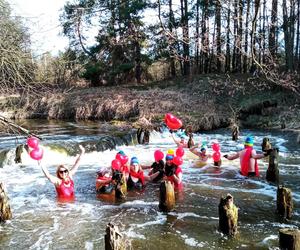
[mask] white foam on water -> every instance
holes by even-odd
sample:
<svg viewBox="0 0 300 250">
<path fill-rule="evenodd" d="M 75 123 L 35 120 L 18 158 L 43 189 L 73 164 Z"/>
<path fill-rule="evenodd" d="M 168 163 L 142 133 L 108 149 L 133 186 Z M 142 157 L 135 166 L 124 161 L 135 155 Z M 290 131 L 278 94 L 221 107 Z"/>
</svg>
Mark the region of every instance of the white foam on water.
<svg viewBox="0 0 300 250">
<path fill-rule="evenodd" d="M 190 217 L 203 218 L 208 218 L 205 216 L 201 216 L 197 214 L 191 212 L 181 213 L 171 212 L 168 214 L 175 216 L 179 219 L 182 219 L 186 217 Z"/>
<path fill-rule="evenodd" d="M 94 249 L 94 245 L 93 242 L 87 241 L 85 243 L 85 250 L 93 250 Z"/>
<path fill-rule="evenodd" d="M 269 236 L 263 239 L 262 243 L 264 244 L 268 244 L 268 241 L 273 240 L 277 240 L 278 239 L 278 235 L 269 235 Z"/>
</svg>

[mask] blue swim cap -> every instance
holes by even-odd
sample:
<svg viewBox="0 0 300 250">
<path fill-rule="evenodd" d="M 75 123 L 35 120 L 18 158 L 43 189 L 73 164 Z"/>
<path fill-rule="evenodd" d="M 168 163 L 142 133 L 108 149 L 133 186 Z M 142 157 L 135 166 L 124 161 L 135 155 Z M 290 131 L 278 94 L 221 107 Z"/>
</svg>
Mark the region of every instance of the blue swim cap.
<svg viewBox="0 0 300 250">
<path fill-rule="evenodd" d="M 207 149 L 204 147 L 202 147 L 200 151 L 205 151 Z"/>
<path fill-rule="evenodd" d="M 126 155 L 123 150 L 121 150 L 117 153 L 123 155 L 125 156 Z"/>
<path fill-rule="evenodd" d="M 254 142 L 254 140 L 252 136 L 247 136 L 245 140 L 245 141 L 244 145 L 249 146 L 253 146 Z"/>
<path fill-rule="evenodd" d="M 139 164 L 139 161 L 137 157 L 132 157 L 131 160 L 130 164 L 132 165 L 133 164 Z"/>
<path fill-rule="evenodd" d="M 172 155 L 166 155 L 166 160 L 173 160 L 174 156 Z"/>
</svg>

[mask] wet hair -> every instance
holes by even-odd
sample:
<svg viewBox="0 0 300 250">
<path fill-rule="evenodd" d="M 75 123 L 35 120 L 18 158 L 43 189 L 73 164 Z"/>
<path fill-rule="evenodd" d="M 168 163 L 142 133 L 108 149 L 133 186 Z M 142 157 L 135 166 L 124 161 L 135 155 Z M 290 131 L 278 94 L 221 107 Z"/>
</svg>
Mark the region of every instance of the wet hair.
<svg viewBox="0 0 300 250">
<path fill-rule="evenodd" d="M 63 168 L 67 170 L 69 174 L 69 169 L 63 165 L 59 165 L 57 168 L 56 172 L 56 176 L 60 179 L 61 179 L 61 177 L 59 173 L 60 169 Z"/>
<path fill-rule="evenodd" d="M 109 171 L 108 169 L 99 169 L 101 170 L 97 171 L 97 175 L 100 177 L 102 177 L 106 174 L 110 172 Z"/>
</svg>

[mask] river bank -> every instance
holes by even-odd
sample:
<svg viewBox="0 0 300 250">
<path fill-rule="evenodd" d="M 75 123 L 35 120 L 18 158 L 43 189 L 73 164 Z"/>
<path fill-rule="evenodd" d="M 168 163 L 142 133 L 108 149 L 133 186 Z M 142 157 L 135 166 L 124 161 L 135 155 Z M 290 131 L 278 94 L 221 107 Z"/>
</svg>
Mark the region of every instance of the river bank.
<svg viewBox="0 0 300 250">
<path fill-rule="evenodd" d="M 181 118 L 186 126 L 192 126 L 193 131 L 201 131 L 227 127 L 237 124 L 242 128 L 273 128 L 278 129 L 283 128 L 295 130 L 300 129 L 300 104 L 299 97 L 290 91 L 277 87 L 271 87 L 261 79 L 255 79 L 250 76 L 207 75 L 192 79 L 182 78 L 170 81 L 139 85 L 134 84 L 117 86 L 107 86 L 96 88 L 79 88 L 68 90 L 55 89 L 42 93 L 38 96 L 28 96 L 20 98 L 16 96 L 3 98 L 0 101 L 1 114 L 8 118 L 15 119 L 27 119 L 36 118 L 70 120 L 97 120 L 109 122 L 116 125 L 150 128 L 154 128 L 161 125 L 165 113 L 169 112 Z"/>
</svg>

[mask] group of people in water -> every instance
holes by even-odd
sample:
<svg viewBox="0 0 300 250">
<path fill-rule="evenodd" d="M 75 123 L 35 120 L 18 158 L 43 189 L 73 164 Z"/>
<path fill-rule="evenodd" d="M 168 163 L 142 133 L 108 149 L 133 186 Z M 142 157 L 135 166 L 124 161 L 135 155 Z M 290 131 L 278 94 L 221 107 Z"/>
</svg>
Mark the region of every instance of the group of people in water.
<svg viewBox="0 0 300 250">
<path fill-rule="evenodd" d="M 145 186 L 147 182 L 159 182 L 163 180 L 169 181 L 174 185 L 174 190 L 181 191 L 183 186 L 182 179 L 183 172 L 180 164 L 175 164 L 174 159 L 176 157 L 174 150 L 170 150 L 169 149 L 164 161 L 162 157 L 159 158 L 155 157 L 155 160 L 151 166 L 147 166 L 141 165 L 139 159 L 136 157 L 132 157 L 129 161 L 127 156 L 122 150 L 117 153 L 118 157 L 126 160 L 122 161 L 112 162 L 112 165 L 110 169 L 103 169 L 97 172 L 96 187 L 97 193 L 109 194 L 113 192 L 119 192 L 119 197 L 122 197 L 125 190 L 121 189 L 132 190 L 142 190 Z M 73 177 L 78 168 L 80 160 L 85 152 L 84 146 L 79 145 L 80 153 L 73 166 L 69 169 L 63 165 L 58 165 L 56 172 L 56 176 L 50 174 L 45 166 L 41 165 L 44 174 L 55 187 L 58 198 L 74 198 L 74 186 Z M 269 155 L 269 151 L 262 154 L 257 154 L 253 147 L 253 137 L 248 136 L 245 141 L 243 149 L 233 154 L 222 156 L 230 160 L 240 158 L 241 174 L 248 177 L 259 176 L 259 172 L 257 160 Z M 174 138 L 173 133 L 171 138 L 173 138 L 178 147 L 187 148 L 194 154 L 198 156 L 200 161 L 207 163 L 207 160 L 212 156 L 206 153 L 206 145 L 195 145 L 191 142 L 187 143 L 183 137 L 179 140 Z M 144 169 L 150 169 L 147 175 L 145 174 Z"/>
</svg>

